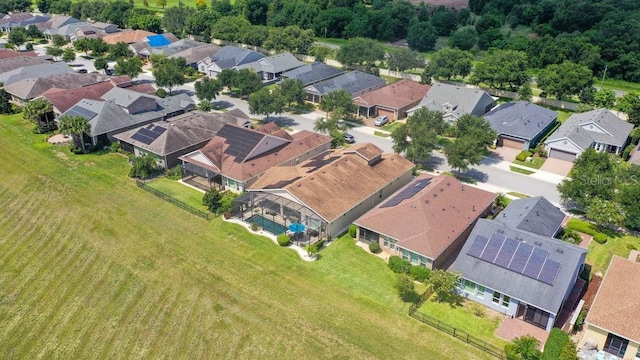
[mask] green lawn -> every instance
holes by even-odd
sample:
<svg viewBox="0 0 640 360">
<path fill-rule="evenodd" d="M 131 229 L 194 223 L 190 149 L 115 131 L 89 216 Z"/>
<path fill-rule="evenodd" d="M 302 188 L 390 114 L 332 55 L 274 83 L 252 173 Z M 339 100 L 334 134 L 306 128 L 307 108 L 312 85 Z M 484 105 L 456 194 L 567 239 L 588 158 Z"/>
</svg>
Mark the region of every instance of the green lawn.
<svg viewBox="0 0 640 360">
<path fill-rule="evenodd" d="M 534 171 L 532 171 L 520 168 L 520 167 L 513 166 L 509 166 L 510 170 L 517 173 L 520 173 L 525 175 L 529 175 L 534 173 Z"/>
<path fill-rule="evenodd" d="M 393 286 L 395 278 L 383 261 L 356 247 L 351 239 L 339 239 L 322 252 L 322 260 L 312 263 L 301 261 L 295 252 L 275 246 L 271 240 L 249 234 L 240 226 L 223 222 L 220 218 L 206 222 L 136 187 L 135 182 L 125 176 L 129 169 L 126 158 L 118 154 L 104 153 L 74 156 L 66 148 L 48 145 L 44 136 L 31 134 L 31 126 L 18 116 L 0 117 L 0 161 L 3 165 L 0 186 L 0 349 L 1 358 L 265 358 L 269 359 L 308 358 L 376 358 L 491 359 L 485 354 L 452 338 L 407 316 L 408 305 L 400 301 Z"/>
<path fill-rule="evenodd" d="M 503 348 L 508 342 L 496 336 L 494 331 L 499 327 L 501 319 L 499 316 L 488 316 L 489 310 L 485 310 L 485 315 L 482 317 L 476 316 L 472 310 L 473 306 L 485 307 L 468 300 L 464 300 L 461 306 L 452 306 L 445 302 L 441 303 L 437 302 L 434 294 L 429 300 L 424 303 L 418 310 L 418 312 L 432 317 L 439 320 L 448 325 L 454 327 L 480 339 L 485 341 L 490 344 Z"/>
<path fill-rule="evenodd" d="M 530 162 L 524 161 L 514 160 L 513 163 L 519 165 L 528 167 L 536 169 L 540 169 L 546 160 L 546 158 L 536 157 L 532 157 L 531 161 Z"/>
<path fill-rule="evenodd" d="M 178 180 L 171 180 L 163 177 L 153 181 L 147 182 L 147 185 L 163 193 L 202 211 L 207 211 L 207 207 L 202 204 L 203 193 L 177 181 Z"/>
<path fill-rule="evenodd" d="M 515 197 L 523 199 L 526 198 L 530 198 L 530 196 L 528 195 L 517 192 L 515 192 L 511 191 L 513 192 L 508 192 L 507 194 Z"/>
<path fill-rule="evenodd" d="M 609 237 L 606 243 L 600 244 L 595 241 L 591 241 L 587 255 L 586 262 L 592 265 L 592 273 L 599 271 L 605 273 L 608 267 L 610 261 L 613 255 L 617 255 L 625 258 L 629 256 L 631 249 L 640 249 L 640 238 L 628 235 L 615 237 Z"/>
<path fill-rule="evenodd" d="M 391 123 L 383 126 L 382 125 L 381 129 L 389 132 L 393 132 L 395 129 L 396 128 L 403 125 L 403 123 L 398 121 L 395 121 Z"/>
</svg>

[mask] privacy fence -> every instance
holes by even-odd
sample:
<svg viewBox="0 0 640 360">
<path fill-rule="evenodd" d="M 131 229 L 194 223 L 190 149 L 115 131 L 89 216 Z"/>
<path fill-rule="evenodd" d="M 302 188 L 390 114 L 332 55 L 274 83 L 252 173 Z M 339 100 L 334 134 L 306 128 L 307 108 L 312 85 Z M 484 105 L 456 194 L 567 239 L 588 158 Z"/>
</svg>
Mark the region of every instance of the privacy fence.
<svg viewBox="0 0 640 360">
<path fill-rule="evenodd" d="M 140 188 L 170 203 L 199 217 L 208 221 L 213 218 L 213 214 L 211 214 L 195 208 L 162 192 L 149 186 L 144 182 L 136 179 L 136 185 Z"/>
<path fill-rule="evenodd" d="M 420 296 L 420 300 L 409 307 L 409 316 L 433 327 L 440 331 L 444 332 L 477 348 L 501 360 L 506 360 L 506 355 L 503 349 L 494 345 L 488 343 L 471 335 L 468 333 L 428 315 L 416 312 L 433 293 L 432 289 L 428 289 Z"/>
</svg>

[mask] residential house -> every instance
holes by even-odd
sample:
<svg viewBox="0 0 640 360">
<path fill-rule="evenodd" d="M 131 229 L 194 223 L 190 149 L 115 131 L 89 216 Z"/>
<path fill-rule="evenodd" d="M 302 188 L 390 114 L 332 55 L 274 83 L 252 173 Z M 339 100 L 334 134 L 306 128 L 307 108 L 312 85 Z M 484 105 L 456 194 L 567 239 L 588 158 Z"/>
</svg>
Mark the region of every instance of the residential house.
<svg viewBox="0 0 640 360">
<path fill-rule="evenodd" d="M 172 118 L 167 121 L 160 121 L 145 125 L 114 135 L 114 138 L 120 141 L 121 147 L 137 156 L 150 153 L 158 159 L 158 164 L 164 168 L 171 168 L 181 163 L 178 157 L 202 148 L 208 141 L 212 139 L 223 126 L 228 123 L 243 127 L 249 127 L 251 122 L 250 117 L 237 108 L 224 113 L 219 114 L 196 111 L 189 112 Z"/>
<path fill-rule="evenodd" d="M 44 15 L 28 13 L 15 13 L 4 15 L 0 21 L 0 31 L 7 33 L 11 31 L 14 28 L 21 27 L 26 28 L 30 25 L 38 26 L 44 24 L 52 18 L 48 15 Z"/>
<path fill-rule="evenodd" d="M 622 153 L 629 140 L 629 135 L 633 129 L 634 125 L 619 118 L 607 109 L 597 109 L 586 112 L 574 114 L 569 117 L 559 128 L 550 135 L 544 143 L 549 157 L 568 161 L 572 161 L 588 148 L 592 148 L 599 152 L 609 152 L 618 155 Z"/>
<path fill-rule="evenodd" d="M 300 67 L 306 64 L 297 59 L 290 53 L 282 53 L 260 59 L 254 62 L 238 66 L 237 69 L 239 70 L 247 68 L 252 70 L 259 74 L 263 82 L 270 83 L 279 80 L 283 73 Z"/>
<path fill-rule="evenodd" d="M 461 116 L 465 114 L 469 114 L 477 116 L 482 116 L 496 106 L 496 100 L 486 92 L 482 90 L 463 87 L 441 83 L 434 83 L 426 95 L 417 106 L 412 108 L 407 111 L 409 117 L 416 111 L 421 108 L 426 108 L 433 111 L 439 111 L 443 113 L 443 118 L 452 125 Z"/>
<path fill-rule="evenodd" d="M 551 234 L 556 234 L 564 217 L 559 210 L 552 206 L 544 199 L 536 198 L 514 201 L 505 209 L 506 215 L 498 214 L 494 220 L 482 219 L 478 220 L 461 250 L 448 270 L 461 275 L 460 292 L 469 299 L 480 303 L 504 314 L 524 321 L 540 328 L 550 331 L 564 307 L 571 308 L 575 305 L 570 297 L 580 273 L 583 269 L 587 250 L 558 239 L 553 238 Z M 551 214 L 542 213 L 546 208 Z"/>
<path fill-rule="evenodd" d="M 467 238 L 478 218 L 491 214 L 496 194 L 466 185 L 451 176 L 433 176 L 424 174 L 414 179 L 408 184 L 359 218 L 353 222 L 358 228 L 358 239 L 365 242 L 374 242 L 380 244 L 382 249 L 394 255 L 398 255 L 416 265 L 424 266 L 430 269 L 439 268 L 447 268 Z"/>
<path fill-rule="evenodd" d="M 0 82 L 6 84 L 7 78 L 16 73 L 5 74 L 14 70 L 34 65 L 51 64 L 50 57 L 25 55 L 26 56 L 16 56 L 0 59 Z"/>
<path fill-rule="evenodd" d="M 152 54 L 164 55 L 168 55 L 171 53 L 165 53 L 171 46 L 171 45 L 180 41 L 173 33 L 165 33 L 161 34 L 157 34 L 146 36 L 141 40 L 129 45 L 133 53 L 147 60 Z M 185 45 L 182 41 L 177 46 Z M 187 39 L 190 43 L 192 40 Z"/>
<path fill-rule="evenodd" d="M 557 113 L 553 111 L 532 103 L 524 101 L 519 101 L 501 104 L 490 111 L 483 116 L 491 125 L 498 135 L 497 145 L 523 150 L 527 150 L 536 146 L 543 136 L 549 132 L 557 123 Z"/>
<path fill-rule="evenodd" d="M 108 35 L 116 33 L 121 31 L 116 25 L 112 24 L 105 23 L 99 22 L 91 23 L 87 25 L 76 28 L 75 33 L 70 36 L 70 40 L 74 41 L 85 38 L 95 38 L 93 39 L 103 38 Z"/>
<path fill-rule="evenodd" d="M 381 149 L 370 143 L 363 143 L 344 149 L 327 150 L 305 161 L 293 162 L 285 166 L 273 167 L 268 170 L 248 188 L 249 194 L 235 202 L 233 215 L 245 221 L 262 224 L 263 228 L 275 234 L 283 233 L 293 223 L 305 230 L 310 242 L 314 239 L 330 239 L 336 237 L 343 232 L 358 218 L 409 182 L 411 178 L 414 165 L 399 154 L 384 154 Z"/>
<path fill-rule="evenodd" d="M 94 84 L 108 80 L 108 76 L 97 74 L 80 74 L 72 72 L 71 73 L 59 74 L 35 78 L 27 78 L 23 80 L 17 81 L 5 86 L 5 90 L 11 95 L 12 102 L 22 105 L 35 98 L 40 96 L 49 89 L 56 88 L 61 88 L 65 89 L 79 87 Z"/>
<path fill-rule="evenodd" d="M 512 228 L 530 232 L 538 235 L 550 237 L 556 237 L 562 232 L 562 225 L 566 217 L 565 213 L 542 196 L 513 200 L 494 220 Z"/>
<path fill-rule="evenodd" d="M 205 44 L 186 49 L 172 54 L 167 57 L 172 58 L 177 58 L 181 57 L 184 58 L 187 65 L 197 69 L 197 63 L 208 57 L 214 56 L 220 49 L 220 47 L 214 44 Z"/>
<path fill-rule="evenodd" d="M 32 51 L 27 51 L 21 52 L 10 49 L 0 49 L 0 60 L 18 57 L 38 57 L 38 54 Z"/>
<path fill-rule="evenodd" d="M 206 58 L 198 62 L 198 71 L 207 75 L 215 79 L 219 73 L 226 69 L 235 69 L 239 66 L 257 61 L 265 57 L 264 55 L 252 50 L 230 46 L 224 46 L 212 56 Z"/>
<path fill-rule="evenodd" d="M 358 106 L 358 115 L 363 115 L 367 117 L 387 116 L 391 120 L 401 119 L 406 117 L 406 111 L 418 104 L 430 89 L 430 85 L 424 85 L 405 79 L 403 79 L 394 83 L 356 97 L 353 102 Z"/>
<path fill-rule="evenodd" d="M 32 59 L 38 59 L 40 58 L 14 58 L 2 60 L 0 62 L 7 62 L 10 60 L 30 60 L 23 63 L 28 64 L 14 69 L 0 73 L 0 81 L 4 86 L 8 86 L 12 84 L 23 80 L 43 78 L 49 76 L 73 73 L 75 72 L 65 63 L 61 62 L 53 63 L 46 61 L 42 62 L 38 61 L 29 61 Z"/>
<path fill-rule="evenodd" d="M 286 72 L 281 75 L 282 79 L 295 79 L 301 81 L 304 87 L 338 76 L 344 73 L 344 71 L 321 62 L 315 62 L 313 63 L 304 65 L 295 69 Z"/>
<path fill-rule="evenodd" d="M 640 323 L 637 319 L 640 300 L 640 264 L 637 258 L 637 252 L 633 252 L 633 259 L 627 259 L 613 255 L 611 261 L 590 308 L 584 324 L 585 329 L 583 342 L 597 342 L 597 348 L 618 358 L 632 360 L 640 358 Z"/>
<path fill-rule="evenodd" d="M 267 170 L 276 166 L 297 164 L 330 148 L 331 137 L 308 131 L 301 131 L 291 135 L 273 123 L 268 123 L 257 129 L 252 129 L 230 124 L 226 124 L 217 132 L 216 136 L 200 149 L 180 157 L 183 164 L 184 174 L 187 180 L 193 179 L 209 188 L 216 186 L 236 192 L 243 192 L 261 176 Z"/>
<path fill-rule="evenodd" d="M 83 22 L 73 17 L 64 15 L 52 15 L 50 19 L 46 22 L 41 24 L 40 28 L 44 35 L 48 39 L 52 39 L 54 35 L 58 35 L 63 36 L 66 40 L 70 40 L 70 36 L 74 33 L 77 28 L 88 25 L 88 23 Z"/>
<path fill-rule="evenodd" d="M 386 85 L 386 81 L 379 77 L 357 70 L 346 73 L 337 76 L 305 87 L 308 100 L 314 103 L 319 103 L 324 95 L 334 91 L 343 90 L 352 95 L 352 97 L 357 97 L 369 92 L 380 88 Z"/>
<path fill-rule="evenodd" d="M 131 30 L 123 31 L 107 35 L 102 38 L 104 42 L 110 45 L 117 44 L 115 43 L 123 42 L 128 44 L 132 44 L 142 40 L 148 36 L 157 34 L 148 31 L 137 29 L 139 30 Z"/>
<path fill-rule="evenodd" d="M 106 144 L 114 140 L 114 135 L 132 129 L 136 127 L 171 118 L 194 109 L 195 105 L 192 99 L 185 94 L 162 98 L 116 87 L 110 90 L 102 96 L 101 100 L 82 99 L 61 115 L 58 120 L 64 116 L 80 116 L 88 120 L 91 127 L 90 133 L 86 134 L 91 139 L 91 143 L 95 146 L 101 143 Z"/>
</svg>

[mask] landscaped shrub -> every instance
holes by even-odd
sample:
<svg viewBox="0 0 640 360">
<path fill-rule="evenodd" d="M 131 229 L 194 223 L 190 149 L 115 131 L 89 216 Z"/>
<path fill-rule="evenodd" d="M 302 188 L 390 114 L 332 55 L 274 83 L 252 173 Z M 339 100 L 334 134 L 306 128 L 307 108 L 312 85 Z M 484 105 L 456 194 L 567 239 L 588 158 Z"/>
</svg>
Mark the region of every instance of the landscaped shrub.
<svg viewBox="0 0 640 360">
<path fill-rule="evenodd" d="M 626 160 L 625 161 L 629 159 L 631 152 L 634 149 L 635 145 L 631 144 L 629 144 L 624 150 L 622 155 L 622 159 Z"/>
<path fill-rule="evenodd" d="M 348 232 L 350 237 L 355 239 L 356 238 L 357 230 L 357 225 L 353 224 L 349 227 Z"/>
<path fill-rule="evenodd" d="M 469 306 L 471 311 L 474 315 L 478 317 L 483 318 L 486 316 L 485 307 L 475 302 L 471 302 Z"/>
<path fill-rule="evenodd" d="M 550 333 L 548 338 L 545 344 L 541 360 L 558 360 L 566 343 L 570 341 L 569 335 L 560 329 L 556 328 L 553 328 Z"/>
<path fill-rule="evenodd" d="M 217 212 L 218 214 L 221 213 L 232 210 L 231 209 L 233 200 L 237 198 L 240 194 L 235 193 L 231 191 L 226 191 L 222 193 L 222 197 L 219 202 L 219 208 Z"/>
<path fill-rule="evenodd" d="M 253 223 L 250 225 L 250 229 L 254 231 L 256 231 L 260 230 L 260 225 L 257 223 Z"/>
<path fill-rule="evenodd" d="M 593 240 L 600 244 L 603 244 L 607 242 L 607 237 L 605 234 L 601 233 L 595 233 L 597 234 L 593 235 Z"/>
<path fill-rule="evenodd" d="M 388 261 L 388 264 L 391 270 L 396 273 L 402 273 L 407 274 L 410 272 L 411 264 L 407 261 L 403 259 L 398 256 L 391 256 Z"/>
<path fill-rule="evenodd" d="M 172 168 L 166 170 L 165 177 L 172 180 L 179 180 L 182 176 L 182 169 L 181 165 L 177 165 Z"/>
<path fill-rule="evenodd" d="M 376 242 L 372 242 L 370 243 L 369 244 L 369 251 L 372 253 L 376 254 L 380 252 L 381 250 L 380 245 Z"/>
<path fill-rule="evenodd" d="M 532 156 L 533 155 L 532 152 L 528 151 L 525 150 L 525 151 L 520 152 L 516 157 L 517 160 L 520 161 L 525 161 L 526 159 L 527 158 Z"/>
<path fill-rule="evenodd" d="M 506 357 L 507 360 L 521 360 L 521 357 L 515 352 L 514 345 L 512 344 L 507 344 L 504 349 Z"/>
<path fill-rule="evenodd" d="M 120 143 L 117 141 L 115 141 L 111 143 L 110 147 L 110 151 L 114 153 L 118 152 L 120 148 Z"/>
<path fill-rule="evenodd" d="M 569 220 L 568 224 L 566 229 L 581 232 L 593 236 L 593 240 L 601 244 L 606 243 L 607 239 L 607 235 L 596 230 L 594 225 L 592 223 L 582 220 L 573 218 Z"/>
<path fill-rule="evenodd" d="M 423 266 L 415 265 L 411 265 L 410 268 L 410 276 L 415 280 L 420 282 L 425 283 L 429 277 L 430 273 L 429 269 Z"/>
<path fill-rule="evenodd" d="M 585 309 L 582 309 L 578 315 L 576 319 L 576 321 L 574 325 L 574 331 L 581 331 L 585 322 L 586 314 L 587 313 Z"/>
<path fill-rule="evenodd" d="M 277 236 L 277 241 L 279 245 L 285 247 L 289 245 L 291 241 L 288 235 L 283 233 Z"/>
<path fill-rule="evenodd" d="M 133 157 L 131 161 L 132 167 L 129 173 L 129 177 L 135 177 L 139 178 L 144 179 L 158 171 L 158 166 L 156 158 L 150 154 L 143 154 L 145 155 L 137 156 Z"/>
<path fill-rule="evenodd" d="M 161 98 L 165 98 L 167 95 L 167 91 L 162 88 L 158 88 L 156 92 L 156 96 L 160 97 Z"/>
<path fill-rule="evenodd" d="M 405 274 L 398 274 L 396 281 L 396 288 L 400 297 L 403 301 L 407 301 L 411 299 L 412 295 L 415 295 L 414 285 L 413 281 Z"/>
<path fill-rule="evenodd" d="M 578 233 L 574 230 L 569 229 L 565 229 L 560 237 L 560 239 L 565 241 L 576 245 L 580 243 L 582 239 Z"/>
</svg>

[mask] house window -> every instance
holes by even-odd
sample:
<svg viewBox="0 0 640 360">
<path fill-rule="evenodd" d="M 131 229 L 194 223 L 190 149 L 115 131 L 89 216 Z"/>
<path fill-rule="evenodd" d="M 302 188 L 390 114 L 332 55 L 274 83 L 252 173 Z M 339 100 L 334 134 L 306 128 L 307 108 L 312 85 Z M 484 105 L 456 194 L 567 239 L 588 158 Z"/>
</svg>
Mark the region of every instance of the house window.
<svg viewBox="0 0 640 360">
<path fill-rule="evenodd" d="M 397 241 L 395 239 L 385 236 L 383 236 L 383 245 L 388 248 L 393 250 L 394 249 L 396 248 L 396 245 L 395 245 Z"/>
<path fill-rule="evenodd" d="M 475 292 L 476 284 L 471 281 L 467 280 L 464 280 L 464 290 L 469 293 L 472 294 Z"/>
<path fill-rule="evenodd" d="M 481 285 L 477 285 L 476 294 L 477 297 L 481 299 L 485 298 L 484 297 L 485 291 L 485 287 Z"/>
<path fill-rule="evenodd" d="M 415 253 L 411 253 L 411 258 L 410 262 L 415 265 L 419 263 L 419 255 Z"/>
<path fill-rule="evenodd" d="M 609 333 L 609 334 L 605 343 L 604 350 L 605 351 L 621 358 L 624 358 L 629 341 L 629 340 L 623 338 Z"/>
<path fill-rule="evenodd" d="M 421 266 L 425 266 L 426 267 L 429 262 L 429 259 L 425 257 L 421 256 L 420 257 L 420 264 Z"/>
<path fill-rule="evenodd" d="M 492 302 L 496 304 L 499 304 L 500 302 L 501 294 L 499 292 L 495 291 L 494 290 Z"/>
<path fill-rule="evenodd" d="M 506 295 L 503 295 L 502 302 L 502 306 L 506 308 L 510 307 L 509 306 L 510 301 L 510 297 Z"/>
<path fill-rule="evenodd" d="M 404 249 L 402 249 L 402 258 L 405 260 L 409 260 L 409 251 L 408 251 Z"/>
</svg>

